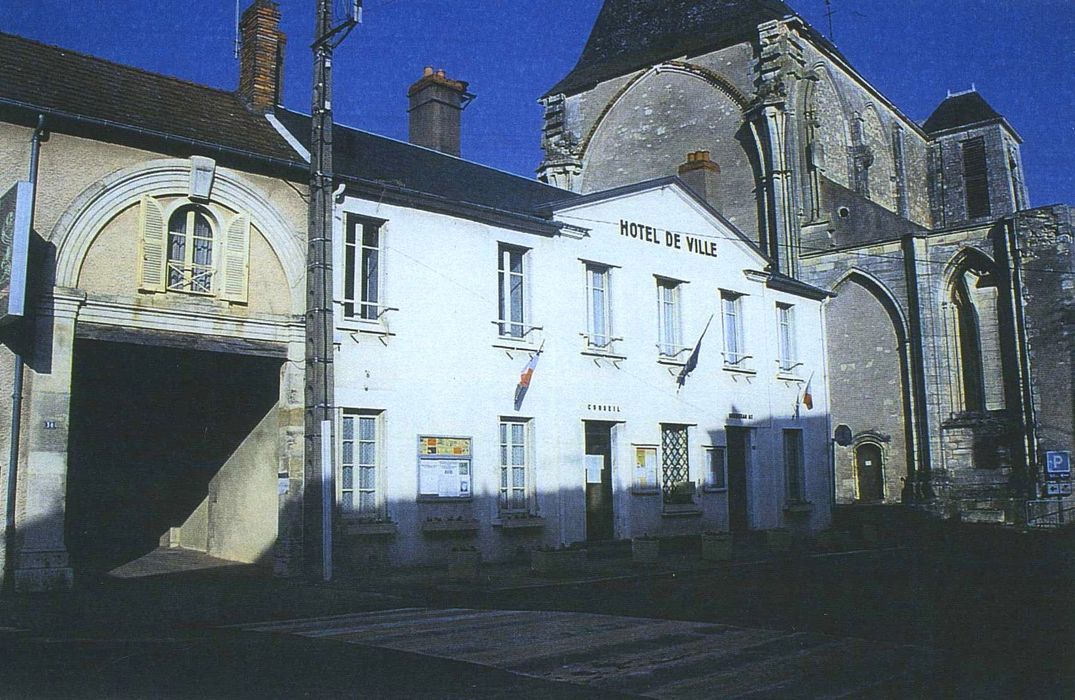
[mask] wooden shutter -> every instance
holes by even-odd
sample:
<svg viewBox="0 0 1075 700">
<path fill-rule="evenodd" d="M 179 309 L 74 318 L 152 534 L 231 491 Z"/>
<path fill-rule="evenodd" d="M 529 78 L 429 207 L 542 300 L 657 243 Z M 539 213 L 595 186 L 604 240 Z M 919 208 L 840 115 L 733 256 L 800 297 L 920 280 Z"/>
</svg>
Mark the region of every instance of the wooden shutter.
<svg viewBox="0 0 1075 700">
<path fill-rule="evenodd" d="M 226 301 L 241 303 L 247 303 L 249 274 L 249 252 L 250 222 L 248 217 L 240 215 L 228 225 L 222 247 L 221 263 L 218 269 L 221 275 L 220 294 L 221 298 Z"/>
<path fill-rule="evenodd" d="M 139 289 L 143 291 L 165 292 L 165 279 L 167 236 L 162 207 L 151 197 L 143 196 L 141 200 L 140 213 L 140 248 Z"/>
</svg>

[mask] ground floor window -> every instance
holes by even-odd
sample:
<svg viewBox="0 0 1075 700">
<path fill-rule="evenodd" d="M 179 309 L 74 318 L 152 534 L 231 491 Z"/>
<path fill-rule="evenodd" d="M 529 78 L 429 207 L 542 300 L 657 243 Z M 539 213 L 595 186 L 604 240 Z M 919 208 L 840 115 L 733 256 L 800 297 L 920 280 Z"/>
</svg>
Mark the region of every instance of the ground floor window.
<svg viewBox="0 0 1075 700">
<path fill-rule="evenodd" d="M 529 433 L 530 429 L 529 421 L 515 420 L 502 420 L 499 425 L 500 445 L 500 473 L 499 508 L 501 512 L 528 512 L 530 486 L 531 482 L 529 448 L 530 437 Z"/>
<path fill-rule="evenodd" d="M 662 486 L 665 503 L 679 504 L 692 502 L 689 462 L 688 435 L 688 425 L 662 424 L 661 429 L 662 435 L 661 452 Z"/>
<path fill-rule="evenodd" d="M 377 517 L 382 514 L 378 488 L 380 461 L 381 414 L 371 412 L 345 412 L 341 418 L 340 437 L 340 485 L 339 490 L 340 506 L 342 513 L 368 517 Z"/>
<path fill-rule="evenodd" d="M 722 491 L 727 489 L 726 454 L 726 448 L 722 446 L 718 447 L 706 447 L 705 482 L 706 489 L 714 491 Z"/>
<path fill-rule="evenodd" d="M 783 433 L 783 446 L 786 488 L 788 501 L 793 502 L 805 502 L 804 477 L 803 442 L 802 431 L 798 429 L 785 429 Z"/>
</svg>

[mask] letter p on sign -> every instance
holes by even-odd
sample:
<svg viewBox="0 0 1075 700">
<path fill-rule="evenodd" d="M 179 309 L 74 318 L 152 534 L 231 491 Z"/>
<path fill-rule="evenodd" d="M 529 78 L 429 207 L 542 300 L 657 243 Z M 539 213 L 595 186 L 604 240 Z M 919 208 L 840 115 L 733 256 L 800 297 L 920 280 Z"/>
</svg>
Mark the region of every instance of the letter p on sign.
<svg viewBox="0 0 1075 700">
<path fill-rule="evenodd" d="M 1046 457 L 1046 472 L 1050 474 L 1071 474 L 1070 452 L 1064 451 L 1057 451 L 1055 452 L 1047 452 Z"/>
</svg>

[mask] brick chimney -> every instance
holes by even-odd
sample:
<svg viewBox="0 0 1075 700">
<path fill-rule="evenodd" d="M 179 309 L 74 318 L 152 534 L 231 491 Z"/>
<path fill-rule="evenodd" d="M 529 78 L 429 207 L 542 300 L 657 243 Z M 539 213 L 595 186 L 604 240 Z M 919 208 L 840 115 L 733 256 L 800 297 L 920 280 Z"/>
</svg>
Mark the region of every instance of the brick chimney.
<svg viewBox="0 0 1075 700">
<path fill-rule="evenodd" d="M 449 79 L 443 70 L 434 71 L 433 67 L 426 67 L 422 77 L 408 89 L 410 122 L 409 127 L 409 138 L 411 143 L 456 156 L 461 156 L 461 112 L 474 96 L 467 92 L 468 83 Z"/>
<path fill-rule="evenodd" d="M 682 181 L 716 210 L 721 212 L 720 179 L 720 166 L 711 160 L 709 151 L 697 151 L 688 154 L 686 162 L 679 166 L 678 175 Z"/>
<path fill-rule="evenodd" d="M 277 3 L 270 0 L 255 0 L 240 17 L 240 74 L 238 94 L 253 111 L 260 112 L 269 112 L 278 104 L 282 86 L 283 60 L 286 38 L 279 28 L 281 14 Z"/>
</svg>

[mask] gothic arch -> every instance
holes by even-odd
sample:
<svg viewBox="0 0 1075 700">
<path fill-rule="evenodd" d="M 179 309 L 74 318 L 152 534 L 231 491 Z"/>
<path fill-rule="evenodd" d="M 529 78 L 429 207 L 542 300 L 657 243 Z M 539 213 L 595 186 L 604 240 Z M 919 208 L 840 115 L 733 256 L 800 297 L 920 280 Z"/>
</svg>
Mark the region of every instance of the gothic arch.
<svg viewBox="0 0 1075 700">
<path fill-rule="evenodd" d="M 188 194 L 190 182 L 190 161 L 182 159 L 158 159 L 120 170 L 91 185 L 75 198 L 53 227 L 50 237 L 56 248 L 55 285 L 75 288 L 84 259 L 94 240 L 106 224 L 120 212 L 134 205 L 145 195 L 156 197 Z M 304 307 L 303 270 L 304 251 L 300 243 L 302 237 L 261 191 L 240 177 L 222 168 L 217 168 L 213 181 L 212 200 L 230 209 L 249 213 L 252 221 L 268 242 L 284 271 L 288 282 L 292 313 L 301 314 Z"/>
<path fill-rule="evenodd" d="M 874 104 L 870 102 L 862 112 L 863 125 L 862 134 L 863 145 L 868 146 L 872 157 L 872 163 L 869 167 L 868 187 L 870 199 L 891 211 L 896 211 L 895 161 L 892 149 L 893 138 L 890 129 L 886 127 Z"/>
<path fill-rule="evenodd" d="M 673 175 L 691 152 L 710 151 L 713 159 L 720 167 L 721 213 L 738 228 L 754 239 L 760 229 L 760 164 L 757 160 L 758 147 L 743 115 L 748 99 L 726 79 L 710 70 L 682 62 L 666 62 L 636 75 L 607 103 L 581 143 L 579 153 L 581 170 L 577 183 L 580 192 L 590 192 Z"/>
<path fill-rule="evenodd" d="M 826 302 L 826 323 L 829 338 L 828 363 L 833 419 L 835 423 L 846 423 L 860 440 L 850 449 L 837 451 L 837 496 L 843 503 L 856 500 L 862 487 L 859 442 L 864 438 L 872 436 L 878 445 L 885 468 L 875 477 L 883 482 L 870 481 L 871 491 L 888 501 L 898 500 L 904 490 L 902 480 L 913 480 L 915 460 L 914 403 L 908 323 L 902 306 L 884 283 L 866 271 L 853 268 L 842 274 L 832 286 L 836 296 Z"/>
<path fill-rule="evenodd" d="M 840 90 L 829 66 L 822 61 L 812 66 L 812 77 L 804 82 L 801 94 L 802 105 L 799 130 L 801 147 L 799 157 L 803 164 L 803 172 L 807 174 L 803 179 L 808 213 L 811 220 L 817 220 L 821 214 L 820 176 L 850 189 L 852 184 L 849 163 L 849 155 L 852 142 L 849 118 L 850 110 L 847 100 Z"/>
<path fill-rule="evenodd" d="M 888 314 L 896 332 L 898 341 L 903 344 L 909 341 L 908 325 L 905 313 L 898 301 L 883 282 L 868 272 L 857 268 L 851 268 L 837 279 L 831 287 L 833 291 L 838 294 L 840 287 L 850 282 L 855 282 L 868 290 L 876 297 Z"/>
<path fill-rule="evenodd" d="M 994 261 L 987 254 L 975 249 L 968 248 L 956 253 L 945 268 L 944 298 L 946 331 L 946 350 L 951 391 L 951 409 L 954 414 L 967 412 L 976 413 L 1003 409 L 1005 405 L 1004 384 L 1004 366 L 1000 331 L 998 269 Z"/>
<path fill-rule="evenodd" d="M 695 76 L 706 82 L 736 103 L 741 110 L 745 110 L 749 104 L 749 100 L 735 85 L 719 74 L 709 69 L 685 62 L 669 61 L 660 64 L 636 75 L 618 91 L 606 104 L 590 129 L 580 143 L 579 148 L 580 157 L 585 159 L 590 143 L 612 109 L 632 90 L 648 77 L 665 72 L 677 72 Z"/>
</svg>

